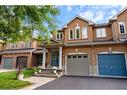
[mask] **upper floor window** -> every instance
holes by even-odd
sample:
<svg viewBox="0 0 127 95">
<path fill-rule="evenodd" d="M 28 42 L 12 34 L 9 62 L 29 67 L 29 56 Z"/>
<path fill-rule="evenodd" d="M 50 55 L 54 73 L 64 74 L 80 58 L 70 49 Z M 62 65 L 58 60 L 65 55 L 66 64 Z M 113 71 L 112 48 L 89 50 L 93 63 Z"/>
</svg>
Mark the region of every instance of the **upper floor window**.
<svg viewBox="0 0 127 95">
<path fill-rule="evenodd" d="M 87 27 L 83 27 L 82 30 L 82 38 L 88 38 L 87 33 Z"/>
<path fill-rule="evenodd" d="M 76 39 L 80 38 L 80 27 L 76 27 L 75 30 L 75 37 Z"/>
<path fill-rule="evenodd" d="M 69 39 L 74 39 L 74 30 L 72 29 L 70 30 L 69 31 Z"/>
<path fill-rule="evenodd" d="M 97 38 L 102 37 L 106 37 L 106 33 L 105 28 L 100 28 L 96 29 L 96 34 Z"/>
<path fill-rule="evenodd" d="M 125 34 L 126 33 L 125 26 L 125 22 L 119 22 L 119 30 L 120 34 Z"/>
<path fill-rule="evenodd" d="M 24 43 L 25 45 L 25 47 L 31 47 L 31 42 L 29 41 Z"/>
<path fill-rule="evenodd" d="M 12 48 L 15 48 L 15 44 L 12 44 Z"/>
<path fill-rule="evenodd" d="M 58 39 L 63 39 L 63 34 L 64 33 L 61 32 L 57 33 L 57 39 L 60 40 Z"/>
<path fill-rule="evenodd" d="M 23 46 L 26 44 L 22 43 L 21 47 L 25 47 Z"/>
</svg>

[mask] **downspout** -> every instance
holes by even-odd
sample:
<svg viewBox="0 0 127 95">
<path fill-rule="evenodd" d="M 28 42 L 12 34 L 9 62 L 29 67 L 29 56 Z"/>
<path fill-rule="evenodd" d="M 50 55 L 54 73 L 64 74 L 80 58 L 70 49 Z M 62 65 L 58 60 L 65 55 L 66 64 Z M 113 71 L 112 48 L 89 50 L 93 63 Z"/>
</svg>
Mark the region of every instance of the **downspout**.
<svg viewBox="0 0 127 95">
<path fill-rule="evenodd" d="M 94 57 L 93 44 L 93 40 L 91 43 L 91 52 L 92 64 L 92 76 L 94 76 Z"/>
<path fill-rule="evenodd" d="M 115 24 L 111 23 L 112 31 L 113 36 L 112 34 L 113 37 L 113 40 L 115 40 L 115 34 L 114 25 Z"/>
</svg>

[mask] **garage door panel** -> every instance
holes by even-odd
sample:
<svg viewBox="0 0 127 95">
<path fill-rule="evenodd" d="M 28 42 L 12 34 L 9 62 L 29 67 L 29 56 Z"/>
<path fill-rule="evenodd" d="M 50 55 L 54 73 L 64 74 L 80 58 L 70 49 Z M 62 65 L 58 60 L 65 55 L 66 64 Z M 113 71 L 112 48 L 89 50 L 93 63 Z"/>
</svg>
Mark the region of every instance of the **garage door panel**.
<svg viewBox="0 0 127 95">
<path fill-rule="evenodd" d="M 4 68 L 7 69 L 12 69 L 13 65 L 13 58 L 4 58 Z"/>
<path fill-rule="evenodd" d="M 19 57 L 17 57 L 17 61 L 16 68 L 20 68 L 19 67 L 23 69 L 23 68 L 27 68 L 27 57 L 23 56 Z"/>
<path fill-rule="evenodd" d="M 88 62 L 88 58 L 84 55 L 85 56 L 81 55 L 71 55 L 71 58 L 68 58 L 67 61 L 67 74 L 70 75 L 74 75 L 83 76 L 87 76 L 88 74 L 89 69 Z"/>
<path fill-rule="evenodd" d="M 98 67 L 99 71 L 100 76 L 101 75 L 105 75 L 118 76 L 126 76 L 127 75 L 126 68 L 125 55 L 123 54 L 99 54 L 98 57 L 98 65 L 99 69 Z"/>
</svg>

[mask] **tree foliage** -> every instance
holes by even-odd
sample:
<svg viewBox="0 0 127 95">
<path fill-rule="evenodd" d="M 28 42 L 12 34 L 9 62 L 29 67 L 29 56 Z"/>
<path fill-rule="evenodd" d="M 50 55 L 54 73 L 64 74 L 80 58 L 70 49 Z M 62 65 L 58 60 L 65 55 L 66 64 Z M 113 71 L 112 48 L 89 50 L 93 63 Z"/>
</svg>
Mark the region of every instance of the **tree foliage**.
<svg viewBox="0 0 127 95">
<path fill-rule="evenodd" d="M 22 40 L 28 40 L 32 38 L 33 36 L 33 35 L 40 39 L 49 38 L 50 33 L 56 31 L 57 25 L 57 21 L 56 16 L 59 15 L 59 10 L 53 6 L 15 6 L 3 5 L 5 6 L 0 6 L 0 41 L 5 42 L 3 43 L 10 42 L 16 42 Z"/>
</svg>

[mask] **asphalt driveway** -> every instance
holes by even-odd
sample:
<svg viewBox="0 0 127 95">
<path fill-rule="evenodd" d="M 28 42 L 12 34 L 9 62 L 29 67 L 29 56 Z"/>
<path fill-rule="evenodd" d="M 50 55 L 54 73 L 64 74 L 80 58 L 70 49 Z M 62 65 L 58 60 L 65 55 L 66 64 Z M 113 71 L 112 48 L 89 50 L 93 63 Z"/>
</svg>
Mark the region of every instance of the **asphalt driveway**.
<svg viewBox="0 0 127 95">
<path fill-rule="evenodd" d="M 123 90 L 127 90 L 127 77 L 126 79 L 124 78 L 125 79 L 117 78 L 107 78 L 91 77 L 81 77 L 67 76 L 63 76 L 59 78 L 50 82 L 35 89 L 36 90 L 72 90 L 70 89 L 74 90 L 72 89 L 83 90 L 98 90 L 96 89 L 101 90 L 113 90 L 118 89 Z"/>
</svg>

